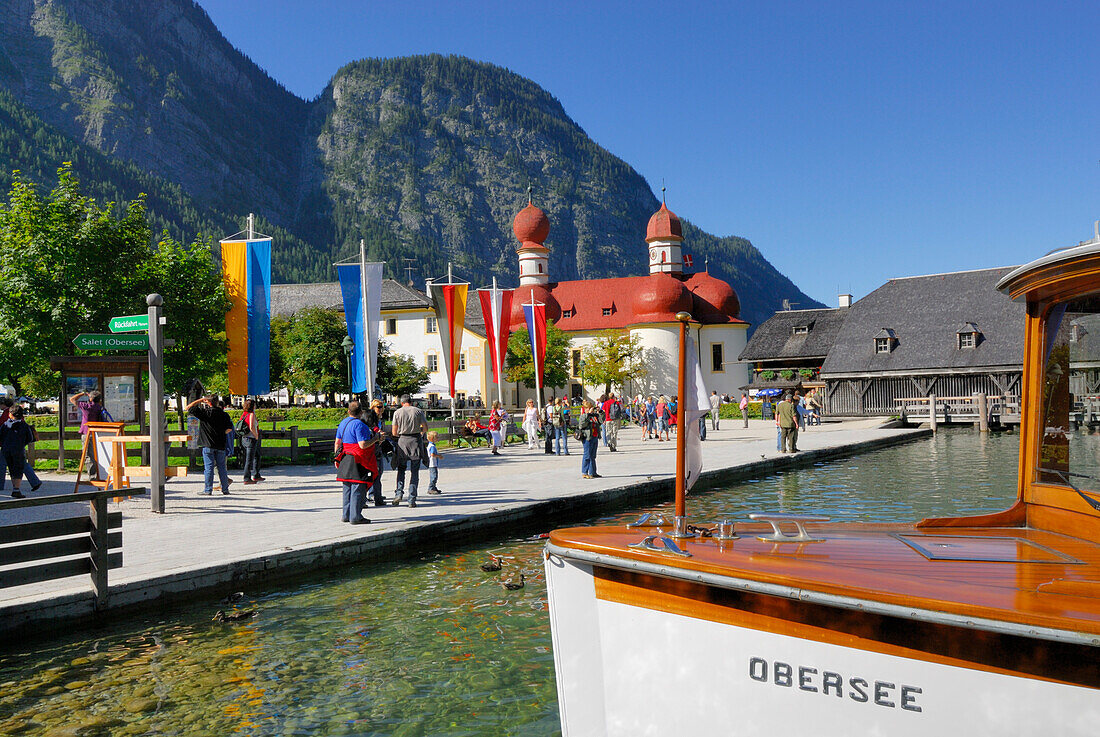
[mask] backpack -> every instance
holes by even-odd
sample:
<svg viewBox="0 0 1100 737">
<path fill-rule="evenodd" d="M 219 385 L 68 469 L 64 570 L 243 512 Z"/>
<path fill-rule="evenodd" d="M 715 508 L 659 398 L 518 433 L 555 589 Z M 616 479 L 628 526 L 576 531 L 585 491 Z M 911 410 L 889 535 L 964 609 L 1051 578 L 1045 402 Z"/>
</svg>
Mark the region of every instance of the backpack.
<svg viewBox="0 0 1100 737">
<path fill-rule="evenodd" d="M 622 408 L 621 404 L 617 402 L 613 402 L 609 407 L 608 418 L 613 421 L 621 419 L 622 415 Z"/>
</svg>

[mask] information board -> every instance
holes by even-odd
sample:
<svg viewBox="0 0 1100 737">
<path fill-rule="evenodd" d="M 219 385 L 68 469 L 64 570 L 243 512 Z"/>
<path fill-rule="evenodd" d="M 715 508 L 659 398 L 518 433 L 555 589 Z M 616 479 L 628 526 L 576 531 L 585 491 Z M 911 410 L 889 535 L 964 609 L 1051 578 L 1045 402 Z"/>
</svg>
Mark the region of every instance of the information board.
<svg viewBox="0 0 1100 737">
<path fill-rule="evenodd" d="M 112 418 L 119 422 L 132 422 L 136 420 L 135 401 L 135 376 L 105 376 L 104 381 L 104 388 L 103 397 L 104 405 Z"/>
</svg>

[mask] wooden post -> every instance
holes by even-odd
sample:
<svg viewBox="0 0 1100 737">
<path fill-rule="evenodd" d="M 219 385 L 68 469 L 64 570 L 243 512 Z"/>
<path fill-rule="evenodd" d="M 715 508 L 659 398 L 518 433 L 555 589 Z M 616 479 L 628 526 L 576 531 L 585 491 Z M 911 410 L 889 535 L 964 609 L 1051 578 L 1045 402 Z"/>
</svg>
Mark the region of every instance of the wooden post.
<svg viewBox="0 0 1100 737">
<path fill-rule="evenodd" d="M 933 393 L 929 395 L 929 404 L 930 426 L 934 434 L 937 430 L 937 400 L 936 395 Z"/>
<path fill-rule="evenodd" d="M 979 432 L 984 433 L 989 433 L 989 427 L 988 400 L 987 394 L 983 392 L 977 395 L 978 413 L 978 422 Z"/>
<path fill-rule="evenodd" d="M 675 516 L 683 519 L 686 515 L 685 468 L 686 453 L 684 441 L 685 437 L 686 372 L 686 353 L 687 323 L 691 316 L 685 312 L 680 312 L 676 316 L 680 323 L 679 339 L 678 392 L 676 459 L 675 490 Z"/>
<path fill-rule="evenodd" d="M 290 427 L 290 459 L 292 464 L 297 463 L 299 450 L 298 452 L 298 426 L 295 425 Z"/>
<path fill-rule="evenodd" d="M 164 345 L 163 332 L 160 322 L 162 312 L 163 298 L 157 293 L 147 295 L 148 315 L 148 334 L 150 347 L 148 351 L 149 399 L 149 437 L 148 452 L 150 472 L 150 487 L 151 509 L 154 513 L 164 513 L 165 509 L 164 487 L 166 458 L 163 439 L 165 432 L 163 397 L 163 357 Z"/>
<path fill-rule="evenodd" d="M 105 493 L 93 499 L 90 504 L 90 516 L 92 525 L 91 536 L 91 582 L 95 598 L 95 610 L 100 611 L 106 608 L 108 601 L 108 583 L 107 579 L 109 562 L 108 539 L 108 505 Z"/>
<path fill-rule="evenodd" d="M 66 417 L 68 410 L 69 402 L 69 398 L 67 394 L 67 377 L 66 372 L 62 371 L 60 398 L 58 410 L 58 472 L 65 472 L 64 456 L 65 450 Z"/>
</svg>

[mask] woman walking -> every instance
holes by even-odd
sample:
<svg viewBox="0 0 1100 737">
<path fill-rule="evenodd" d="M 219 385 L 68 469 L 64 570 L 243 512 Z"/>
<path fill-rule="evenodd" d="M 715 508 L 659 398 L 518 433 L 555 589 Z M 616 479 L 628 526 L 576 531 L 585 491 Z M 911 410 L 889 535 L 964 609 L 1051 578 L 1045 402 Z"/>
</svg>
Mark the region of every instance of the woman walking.
<svg viewBox="0 0 1100 737">
<path fill-rule="evenodd" d="M 386 506 L 382 490 L 382 478 L 387 452 L 391 447 L 384 431 L 385 404 L 379 399 L 372 399 L 370 409 L 365 415 L 364 420 L 373 433 L 379 440 L 374 447 L 374 452 L 376 464 L 376 473 L 370 489 L 373 502 L 375 507 L 382 507 Z"/>
<path fill-rule="evenodd" d="M 238 426 L 241 431 L 242 443 L 245 452 L 244 473 L 244 485 L 254 484 L 265 480 L 260 474 L 261 437 L 254 409 L 254 399 L 245 399 L 243 406 L 243 410 Z"/>
<path fill-rule="evenodd" d="M 539 423 L 538 410 L 533 399 L 527 399 L 522 425 L 527 437 L 528 445 L 528 450 L 535 450 L 537 446 Z"/>
<path fill-rule="evenodd" d="M 581 468 L 583 478 L 589 479 L 594 478 L 601 478 L 596 469 L 596 456 L 598 448 L 602 423 L 602 418 L 590 399 L 585 399 L 582 406 L 579 428 L 583 446 L 582 464 Z"/>
</svg>

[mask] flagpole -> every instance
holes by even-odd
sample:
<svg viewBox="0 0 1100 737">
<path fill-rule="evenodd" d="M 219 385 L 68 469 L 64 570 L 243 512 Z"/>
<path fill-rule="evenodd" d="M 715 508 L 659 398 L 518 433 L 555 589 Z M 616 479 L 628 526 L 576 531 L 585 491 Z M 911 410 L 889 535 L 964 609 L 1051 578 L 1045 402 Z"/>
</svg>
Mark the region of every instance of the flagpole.
<svg viewBox="0 0 1100 737">
<path fill-rule="evenodd" d="M 452 379 L 450 388 L 451 393 L 450 400 L 450 413 L 452 422 L 456 420 L 455 395 L 454 383 Z M 453 286 L 452 264 L 449 260 L 448 263 L 448 284 Z M 451 350 L 453 353 L 453 343 L 454 337 L 452 333 L 451 338 Z M 460 330 L 464 329 L 464 325 L 457 328 Z M 456 361 L 458 360 L 458 356 L 452 356 Z"/>
<path fill-rule="evenodd" d="M 495 326 L 494 338 L 497 343 L 493 352 L 496 358 L 496 369 L 498 396 L 498 400 L 502 408 L 504 406 L 503 397 L 503 372 L 504 356 L 500 344 L 499 337 L 504 326 L 504 320 L 510 319 L 510 316 L 505 316 L 501 311 L 500 316 L 500 324 Z M 496 277 L 494 275 L 492 286 L 494 299 L 501 300 L 501 295 L 498 290 Z M 494 319 L 498 310 L 498 305 L 493 305 Z"/>
<path fill-rule="evenodd" d="M 532 293 L 531 300 L 529 304 L 532 308 L 531 336 L 533 351 L 533 360 L 536 388 L 536 405 L 541 408 L 541 386 L 538 359 L 538 337 L 534 309 L 537 304 Z"/>
<path fill-rule="evenodd" d="M 366 388 L 368 396 L 368 406 L 373 397 L 373 391 L 374 383 L 370 357 L 370 347 L 367 302 L 368 296 L 367 292 L 365 250 L 365 239 L 360 240 L 360 272 L 361 302 L 363 314 L 363 351 L 364 373 L 366 380 Z"/>
<path fill-rule="evenodd" d="M 685 467 L 686 411 L 686 356 L 687 325 L 692 316 L 686 312 L 677 312 L 676 317 L 680 324 L 679 337 L 678 390 L 677 397 L 677 426 L 675 488 L 675 500 L 674 537 L 692 537 L 687 530 L 685 481 L 686 471 Z"/>
</svg>

